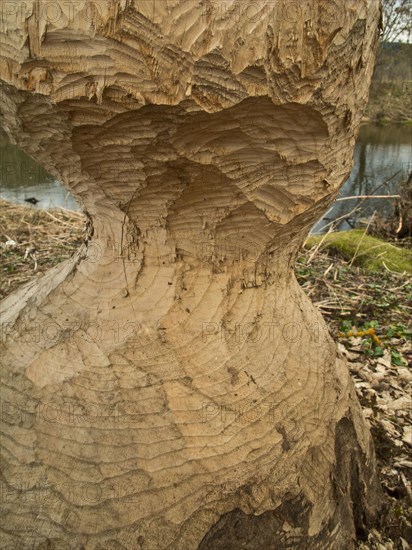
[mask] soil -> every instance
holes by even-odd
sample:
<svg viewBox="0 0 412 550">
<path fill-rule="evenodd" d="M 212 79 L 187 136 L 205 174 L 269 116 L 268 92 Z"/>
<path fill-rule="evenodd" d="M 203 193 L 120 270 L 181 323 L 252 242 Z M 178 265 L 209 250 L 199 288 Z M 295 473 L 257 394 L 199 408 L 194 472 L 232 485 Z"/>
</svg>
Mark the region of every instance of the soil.
<svg viewBox="0 0 412 550">
<path fill-rule="evenodd" d="M 338 346 L 346 357 L 365 416 L 370 426 L 375 446 L 381 484 L 386 498 L 386 508 L 378 526 L 365 535 L 365 540 L 358 540 L 359 550 L 405 550 L 412 547 L 412 343 L 412 279 L 408 274 L 389 271 L 371 272 L 329 250 L 302 249 L 296 264 L 296 275 L 303 289 L 321 311 Z M 82 214 L 60 209 L 47 212 L 31 206 L 22 206 L 0 201 L 0 255 L 1 265 L 0 298 L 4 298 L 22 284 L 40 275 L 49 268 L 71 256 L 85 238 L 86 220 Z M 396 246 L 404 246 L 400 240 Z"/>
</svg>

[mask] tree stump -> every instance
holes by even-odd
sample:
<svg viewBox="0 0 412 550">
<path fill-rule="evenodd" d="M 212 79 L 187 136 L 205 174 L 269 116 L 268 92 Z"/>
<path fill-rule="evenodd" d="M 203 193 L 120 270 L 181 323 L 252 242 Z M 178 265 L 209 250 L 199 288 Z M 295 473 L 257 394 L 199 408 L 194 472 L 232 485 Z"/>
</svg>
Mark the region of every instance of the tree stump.
<svg viewBox="0 0 412 550">
<path fill-rule="evenodd" d="M 366 102 L 378 37 L 379 3 L 374 0 L 243 1 L 179 0 L 29 1 L 2 3 L 1 82 L 1 124 L 14 143 L 66 185 L 78 200 L 89 219 L 86 241 L 73 257 L 3 300 L 2 377 L 2 548 L 169 549 L 349 549 L 375 519 L 380 499 L 372 443 L 347 367 L 318 312 L 301 290 L 294 276 L 294 259 L 309 229 L 335 197 L 351 169 L 353 147 Z"/>
</svg>

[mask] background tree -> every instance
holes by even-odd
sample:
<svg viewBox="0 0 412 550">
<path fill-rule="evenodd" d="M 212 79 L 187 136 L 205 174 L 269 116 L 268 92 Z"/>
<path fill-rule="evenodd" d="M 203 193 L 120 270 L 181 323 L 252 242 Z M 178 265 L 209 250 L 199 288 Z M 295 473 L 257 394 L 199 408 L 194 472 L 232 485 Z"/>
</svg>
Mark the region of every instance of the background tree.
<svg viewBox="0 0 412 550">
<path fill-rule="evenodd" d="M 383 0 L 382 4 L 383 10 L 383 27 L 382 42 L 395 42 L 399 41 L 411 43 L 412 35 L 412 0 Z"/>
</svg>

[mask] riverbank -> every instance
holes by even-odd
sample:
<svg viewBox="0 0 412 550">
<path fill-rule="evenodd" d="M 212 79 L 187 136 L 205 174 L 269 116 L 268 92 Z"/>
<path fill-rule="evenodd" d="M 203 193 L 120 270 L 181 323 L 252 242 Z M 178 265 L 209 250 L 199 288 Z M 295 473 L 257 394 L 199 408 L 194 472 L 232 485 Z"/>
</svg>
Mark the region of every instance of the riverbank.
<svg viewBox="0 0 412 550">
<path fill-rule="evenodd" d="M 412 82 L 378 82 L 372 83 L 369 101 L 366 111 L 366 119 L 371 123 L 381 126 L 392 124 L 408 126 L 412 124 Z"/>
<path fill-rule="evenodd" d="M 377 55 L 369 96 L 369 100 L 366 111 L 366 115 L 371 122 L 383 126 L 389 124 L 412 125 L 412 72 L 411 68 L 412 44 L 402 43 L 381 43 Z"/>
<path fill-rule="evenodd" d="M 303 289 L 322 313 L 340 350 L 346 357 L 365 416 L 370 426 L 376 449 L 380 478 L 387 502 L 386 512 L 382 515 L 380 529 L 369 532 L 369 541 L 359 541 L 359 549 L 388 550 L 409 549 L 407 540 L 412 540 L 412 526 L 410 519 L 412 512 L 412 461 L 410 457 L 412 446 L 412 406 L 410 396 L 412 385 L 412 347 L 411 343 L 412 279 L 402 268 L 399 273 L 381 263 L 378 270 L 370 271 L 359 259 L 375 255 L 373 248 L 366 251 L 356 247 L 346 256 L 335 246 L 319 246 L 319 240 L 309 240 L 300 254 L 296 264 L 296 275 Z M 0 240 L 1 272 L 0 297 L 4 297 L 34 277 L 39 277 L 49 268 L 70 257 L 84 239 L 85 219 L 82 214 L 65 210 L 46 211 L 0 201 Z M 410 251 L 405 249 L 404 256 L 409 259 Z M 362 247 L 369 242 L 365 236 Z"/>
</svg>

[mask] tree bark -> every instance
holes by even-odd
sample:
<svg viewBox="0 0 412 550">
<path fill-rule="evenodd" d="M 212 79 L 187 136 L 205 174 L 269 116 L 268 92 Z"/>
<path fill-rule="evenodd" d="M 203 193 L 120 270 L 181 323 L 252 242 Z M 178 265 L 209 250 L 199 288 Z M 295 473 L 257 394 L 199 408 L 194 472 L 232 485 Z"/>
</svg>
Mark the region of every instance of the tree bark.
<svg viewBox="0 0 412 550">
<path fill-rule="evenodd" d="M 9 2 L 2 5 L 1 84 L 2 125 L 10 138 L 71 190 L 89 218 L 86 242 L 73 257 L 3 300 L 2 379 L 2 548 L 171 549 L 349 549 L 373 522 L 381 504 L 372 443 L 348 371 L 320 315 L 298 285 L 293 272 L 297 251 L 310 228 L 328 206 L 351 171 L 353 147 L 367 98 L 378 37 L 379 4 L 376 0 L 244 2 L 114 0 L 100 3 L 26 0 L 25 5 Z"/>
</svg>

